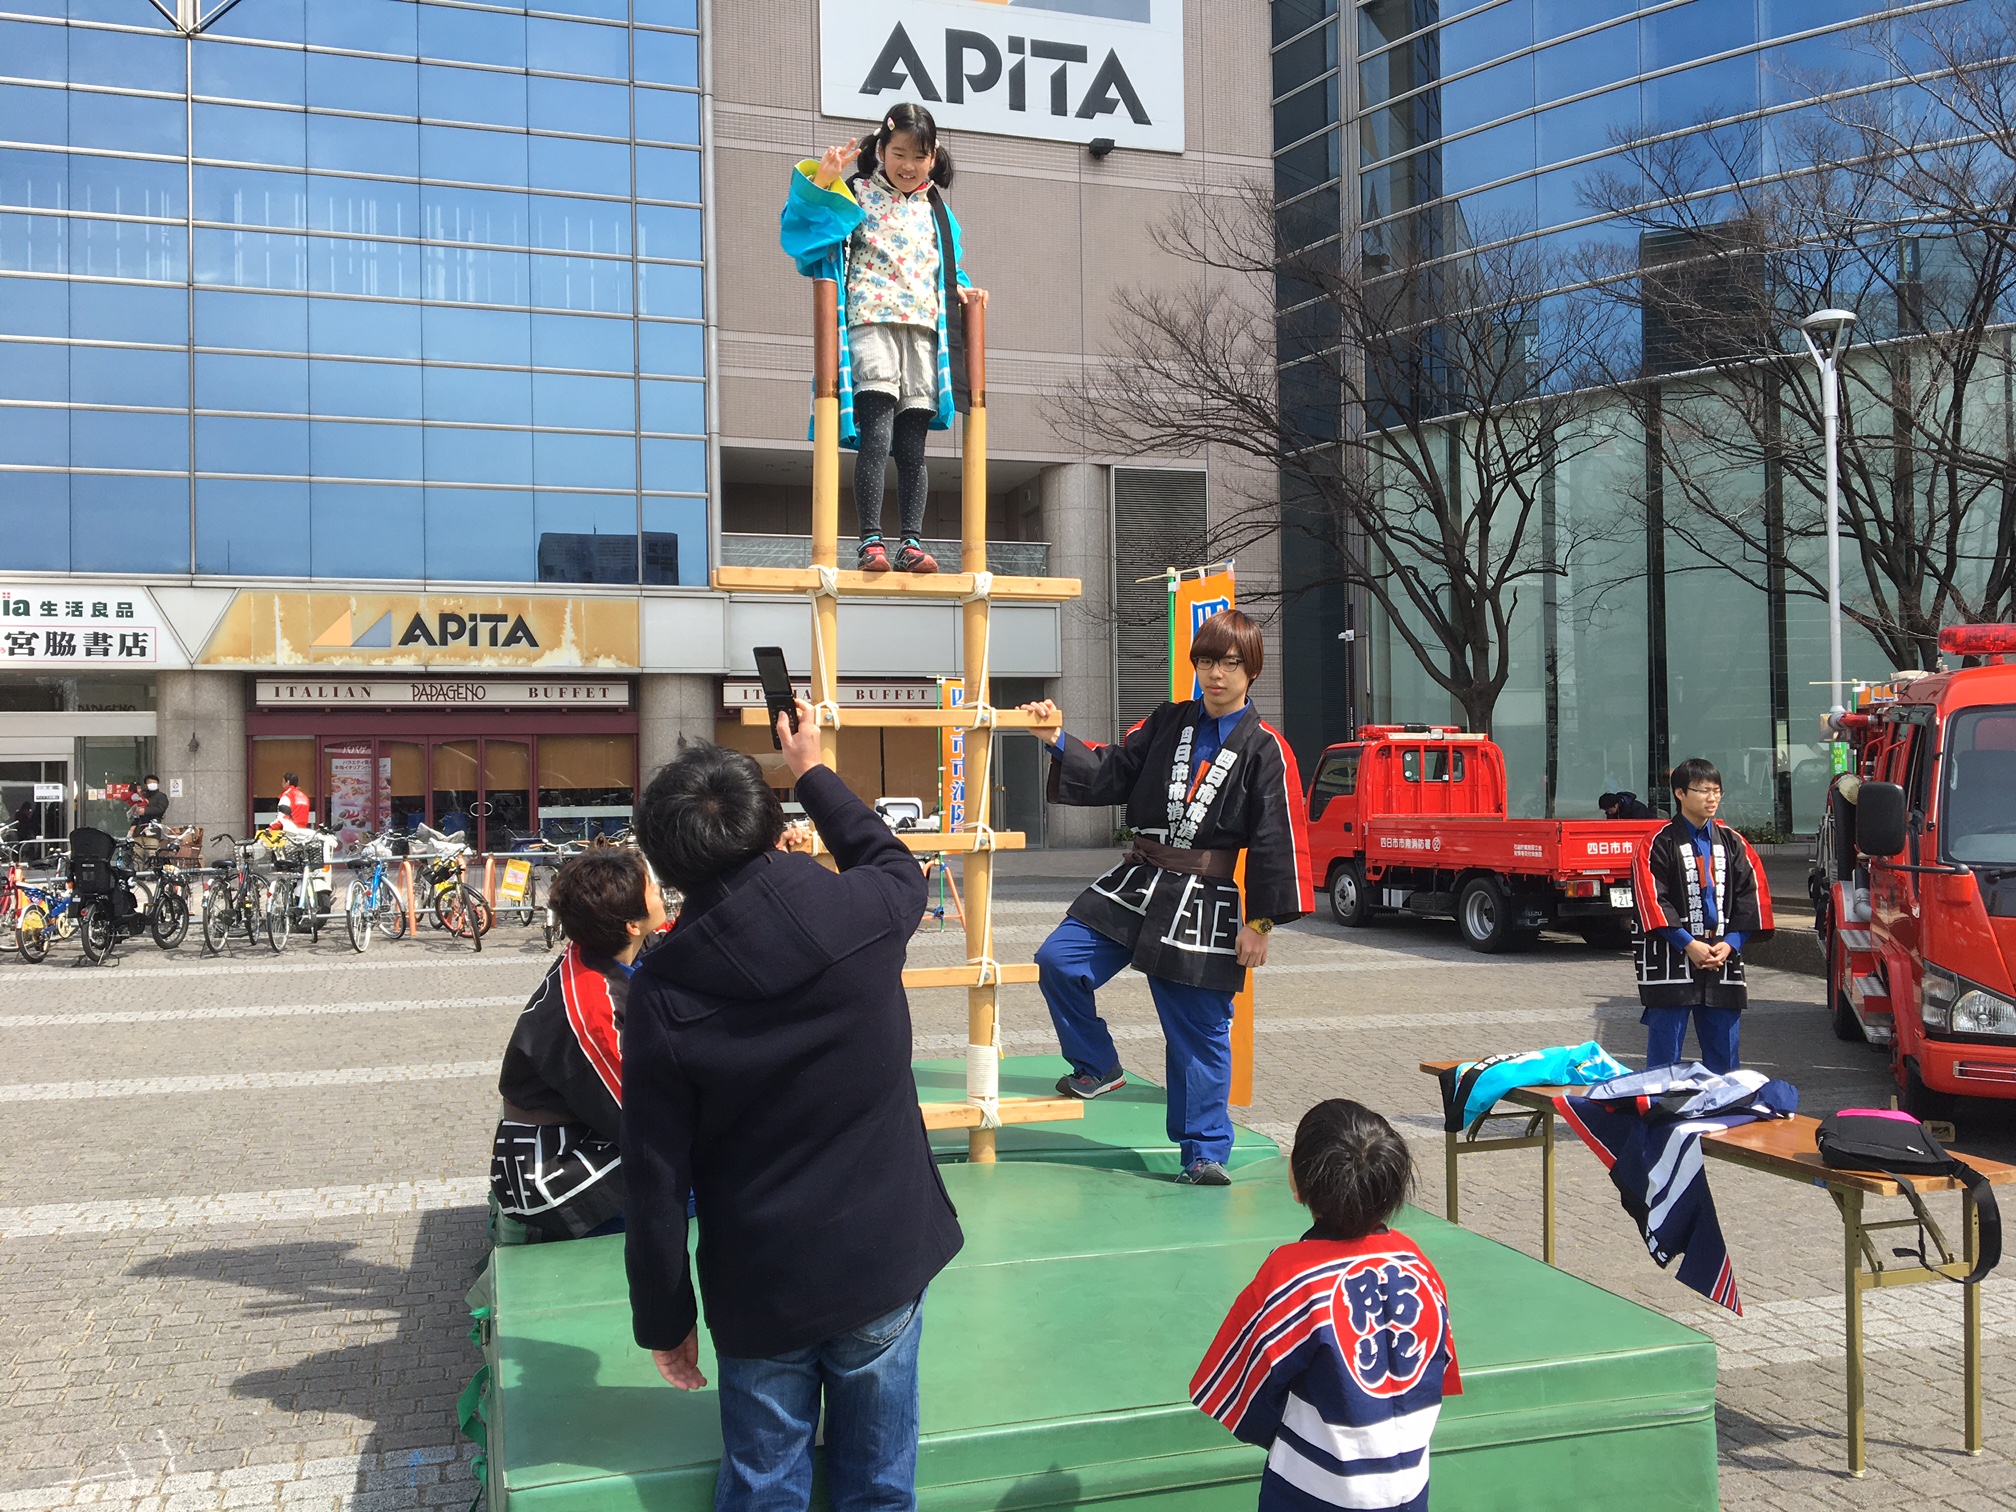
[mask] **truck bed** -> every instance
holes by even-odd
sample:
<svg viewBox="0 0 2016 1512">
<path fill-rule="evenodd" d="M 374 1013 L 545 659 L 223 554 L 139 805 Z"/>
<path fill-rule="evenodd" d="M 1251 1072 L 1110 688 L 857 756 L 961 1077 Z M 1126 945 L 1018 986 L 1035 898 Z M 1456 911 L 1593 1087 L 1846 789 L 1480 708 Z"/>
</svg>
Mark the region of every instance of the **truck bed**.
<svg viewBox="0 0 2016 1512">
<path fill-rule="evenodd" d="M 1618 879 L 1628 876 L 1638 848 L 1662 827 L 1662 821 L 1507 819 L 1481 815 L 1453 816 L 1414 815 L 1373 817 L 1364 822 L 1367 866 L 1429 867 L 1438 870 L 1486 869 L 1508 875 L 1540 876 L 1558 880 L 1589 876 Z"/>
</svg>

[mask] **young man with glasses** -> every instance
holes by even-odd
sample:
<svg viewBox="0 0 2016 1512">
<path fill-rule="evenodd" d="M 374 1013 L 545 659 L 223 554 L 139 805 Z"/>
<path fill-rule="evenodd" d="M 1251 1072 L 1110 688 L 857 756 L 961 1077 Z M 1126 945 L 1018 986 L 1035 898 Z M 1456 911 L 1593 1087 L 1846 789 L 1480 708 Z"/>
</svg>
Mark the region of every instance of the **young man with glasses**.
<svg viewBox="0 0 2016 1512">
<path fill-rule="evenodd" d="M 1052 748 L 1049 801 L 1086 806 L 1125 804 L 1125 822 L 1136 837 L 1126 858 L 1083 892 L 1036 955 L 1042 988 L 1072 1073 L 1058 1082 L 1059 1092 L 1089 1100 L 1126 1085 L 1114 1041 L 1096 1006 L 1096 990 L 1130 964 L 1146 974 L 1166 1039 L 1167 1135 L 1179 1146 L 1180 1184 L 1225 1186 L 1233 1133 L 1230 1117 L 1232 1000 L 1249 968 L 1265 964 L 1270 930 L 1314 909 L 1303 789 L 1291 748 L 1252 708 L 1248 690 L 1263 668 L 1263 645 L 1257 625 L 1238 610 L 1224 610 L 1198 628 L 1190 652 L 1202 697 L 1163 704 L 1113 746 L 1093 746 L 1061 732 Z M 1243 904 L 1234 873 L 1240 851 L 1247 853 Z M 1056 707 L 1046 700 L 1025 710 L 1054 717 Z"/>
<path fill-rule="evenodd" d="M 1755 852 L 1740 833 L 1715 819 L 1723 793 L 1720 772 L 1704 758 L 1689 758 L 1672 769 L 1671 783 L 1678 812 L 1673 820 L 1637 850 L 1634 865 L 1634 888 L 1641 930 L 1635 961 L 1643 1024 L 1648 1028 L 1647 1069 L 1679 1063 L 1691 1013 L 1704 1066 L 1723 1074 L 1738 1069 L 1740 1016 L 1748 998 L 1741 953 L 1747 942 L 1769 936 L 1774 925 L 1767 877 Z"/>
</svg>

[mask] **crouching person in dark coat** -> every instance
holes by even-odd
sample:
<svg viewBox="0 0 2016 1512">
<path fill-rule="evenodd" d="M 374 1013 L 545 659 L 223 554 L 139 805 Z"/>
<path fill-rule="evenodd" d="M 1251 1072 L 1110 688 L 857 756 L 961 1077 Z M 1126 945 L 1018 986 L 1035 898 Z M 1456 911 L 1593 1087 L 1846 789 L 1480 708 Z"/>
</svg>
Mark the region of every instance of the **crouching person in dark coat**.
<svg viewBox="0 0 2016 1512">
<path fill-rule="evenodd" d="M 917 1367 L 924 1288 L 963 1244 L 955 1213 L 931 1157 L 910 1065 L 912 1025 L 900 973 L 927 894 L 919 866 L 886 825 L 823 764 L 810 706 L 799 702 L 799 731 L 781 716 L 778 731 L 803 805 L 840 869 L 779 849 L 784 816 L 753 758 L 707 744 L 688 745 L 650 782 L 637 815 L 638 838 L 655 871 L 685 896 L 677 929 L 645 958 L 632 984 L 624 1033 L 623 1147 L 628 1175 L 627 1260 L 635 1336 L 673 1387 L 699 1389 L 697 1322 L 702 1305 L 715 1348 L 723 1435 L 716 1512 L 806 1508 L 812 1491 L 814 1438 L 824 1393 L 826 1480 L 835 1512 L 914 1508 L 919 1415 Z M 688 1188 L 698 1199 L 698 1301 L 689 1265 Z"/>
</svg>

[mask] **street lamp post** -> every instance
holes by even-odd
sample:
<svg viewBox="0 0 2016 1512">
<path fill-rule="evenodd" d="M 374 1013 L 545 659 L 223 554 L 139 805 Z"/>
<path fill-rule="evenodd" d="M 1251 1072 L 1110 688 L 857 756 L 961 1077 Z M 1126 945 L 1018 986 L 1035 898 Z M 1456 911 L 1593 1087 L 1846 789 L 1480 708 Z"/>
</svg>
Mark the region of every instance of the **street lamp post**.
<svg viewBox="0 0 2016 1512">
<path fill-rule="evenodd" d="M 1830 308 L 1816 312 L 1800 321 L 1801 334 L 1820 374 L 1823 404 L 1826 481 L 1827 552 L 1831 708 L 1828 722 L 1832 730 L 1835 717 L 1845 713 L 1841 610 L 1839 515 L 1839 361 L 1847 346 L 1856 317 L 1852 311 Z"/>
</svg>

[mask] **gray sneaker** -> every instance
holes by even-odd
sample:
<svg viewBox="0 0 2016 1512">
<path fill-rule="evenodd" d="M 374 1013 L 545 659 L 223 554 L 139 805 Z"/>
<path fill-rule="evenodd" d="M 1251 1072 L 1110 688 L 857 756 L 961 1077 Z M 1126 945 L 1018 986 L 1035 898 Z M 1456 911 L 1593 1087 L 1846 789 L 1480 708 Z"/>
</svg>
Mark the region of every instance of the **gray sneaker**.
<svg viewBox="0 0 2016 1512">
<path fill-rule="evenodd" d="M 1208 1160 L 1200 1160 L 1178 1174 L 1174 1179 L 1177 1184 L 1221 1187 L 1230 1185 L 1229 1175 L 1223 1164 Z"/>
<path fill-rule="evenodd" d="M 1104 1072 L 1091 1075 L 1072 1074 L 1059 1079 L 1055 1087 L 1059 1094 L 1088 1101 L 1125 1086 L 1126 1081 L 1123 1069 L 1117 1065 Z"/>
</svg>

